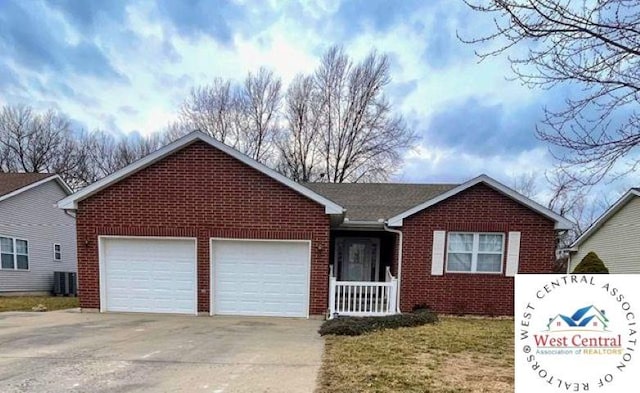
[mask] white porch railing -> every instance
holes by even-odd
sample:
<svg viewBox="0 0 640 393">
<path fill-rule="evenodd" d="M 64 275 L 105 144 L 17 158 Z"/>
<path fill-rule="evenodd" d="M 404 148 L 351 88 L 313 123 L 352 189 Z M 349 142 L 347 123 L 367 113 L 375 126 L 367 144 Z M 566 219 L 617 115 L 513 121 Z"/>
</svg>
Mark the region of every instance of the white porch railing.
<svg viewBox="0 0 640 393">
<path fill-rule="evenodd" d="M 337 316 L 379 316 L 396 314 L 397 284 L 397 279 L 391 275 L 389 267 L 386 270 L 386 282 L 337 281 L 333 274 L 333 266 L 330 266 L 329 308 L 329 320 Z"/>
</svg>

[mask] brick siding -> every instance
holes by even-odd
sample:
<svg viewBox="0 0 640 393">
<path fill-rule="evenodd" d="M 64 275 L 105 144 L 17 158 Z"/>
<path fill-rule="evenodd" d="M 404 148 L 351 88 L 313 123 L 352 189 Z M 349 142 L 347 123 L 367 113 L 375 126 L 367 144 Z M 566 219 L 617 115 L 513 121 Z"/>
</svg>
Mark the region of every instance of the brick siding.
<svg viewBox="0 0 640 393">
<path fill-rule="evenodd" d="M 198 245 L 198 312 L 208 312 L 210 295 L 210 271 L 209 246 L 211 237 L 259 239 L 303 239 L 312 241 L 310 291 L 310 315 L 324 314 L 327 308 L 329 235 L 330 221 L 322 206 L 236 159 L 203 142 L 198 141 L 80 202 L 77 212 L 78 267 L 80 305 L 84 308 L 100 308 L 99 286 L 98 235 L 183 237 L 196 237 Z"/>
<path fill-rule="evenodd" d="M 210 238 L 283 239 L 303 239 L 312 241 L 310 296 L 310 314 L 323 315 L 327 307 L 330 220 L 321 205 L 203 142 L 198 141 L 80 202 L 77 212 L 78 265 L 80 305 L 84 308 L 99 308 L 98 235 L 193 237 L 198 239 L 198 312 L 208 312 L 210 295 Z M 513 278 L 502 275 L 445 273 L 441 276 L 431 276 L 433 230 L 503 232 L 516 231 L 521 231 L 519 272 L 524 273 L 546 273 L 552 270 L 555 244 L 554 223 L 483 184 L 479 184 L 434 206 L 405 219 L 402 228 L 404 239 L 401 288 L 401 309 L 409 312 L 415 305 L 426 304 L 440 312 L 503 315 L 513 315 Z M 398 270 L 395 256 L 392 261 L 393 271 Z"/>
<path fill-rule="evenodd" d="M 492 274 L 465 274 L 445 273 L 441 276 L 431 276 L 431 269 L 433 234 L 434 230 L 482 232 L 504 232 L 506 244 L 508 231 L 521 231 L 519 273 L 550 273 L 553 267 L 555 244 L 554 222 L 544 217 L 483 184 L 478 184 L 442 202 L 404 219 L 402 228 L 404 239 L 401 290 L 401 309 L 408 312 L 416 305 L 425 304 L 442 313 L 455 313 L 497 315 L 513 315 L 514 291 L 514 278 Z M 508 245 L 504 244 L 503 273 L 506 267 L 506 252 Z"/>
</svg>

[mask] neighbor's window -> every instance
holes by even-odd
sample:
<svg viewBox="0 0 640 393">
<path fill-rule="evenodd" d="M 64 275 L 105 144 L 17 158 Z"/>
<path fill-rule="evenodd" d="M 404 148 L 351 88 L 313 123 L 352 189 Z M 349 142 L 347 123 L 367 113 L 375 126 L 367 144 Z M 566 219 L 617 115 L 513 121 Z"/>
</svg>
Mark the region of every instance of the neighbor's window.
<svg viewBox="0 0 640 393">
<path fill-rule="evenodd" d="M 498 233 L 472 233 L 450 232 L 448 236 L 447 263 L 447 272 L 467 272 L 498 273 L 502 273 L 502 265 L 504 245 L 504 234 Z"/>
<path fill-rule="evenodd" d="M 28 246 L 28 242 L 25 240 L 6 237 L 0 237 L 0 268 L 3 269 L 24 270 L 28 270 L 29 266 Z"/>
<path fill-rule="evenodd" d="M 61 261 L 62 257 L 61 252 L 61 245 L 59 244 L 55 244 L 53 245 L 54 251 L 54 260 L 57 261 Z"/>
</svg>

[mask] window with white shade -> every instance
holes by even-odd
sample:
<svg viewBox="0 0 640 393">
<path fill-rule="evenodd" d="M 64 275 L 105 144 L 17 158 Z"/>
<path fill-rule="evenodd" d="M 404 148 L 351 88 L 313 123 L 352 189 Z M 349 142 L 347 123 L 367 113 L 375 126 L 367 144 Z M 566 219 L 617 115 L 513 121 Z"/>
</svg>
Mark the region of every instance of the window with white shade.
<svg viewBox="0 0 640 393">
<path fill-rule="evenodd" d="M 481 233 L 451 232 L 448 234 L 447 259 L 447 272 L 476 273 L 501 273 L 504 249 L 504 234 L 500 233 Z"/>
<path fill-rule="evenodd" d="M 0 269 L 7 270 L 29 270 L 29 265 L 28 244 L 27 240 L 19 239 L 8 237 L 0 237 Z"/>
</svg>

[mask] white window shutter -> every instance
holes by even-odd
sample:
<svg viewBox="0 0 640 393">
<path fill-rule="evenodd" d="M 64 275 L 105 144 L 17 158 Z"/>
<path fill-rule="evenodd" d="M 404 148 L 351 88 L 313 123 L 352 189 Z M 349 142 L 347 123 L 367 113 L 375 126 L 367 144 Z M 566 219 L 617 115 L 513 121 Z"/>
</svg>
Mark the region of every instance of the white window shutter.
<svg viewBox="0 0 640 393">
<path fill-rule="evenodd" d="M 443 275 L 445 255 L 445 239 L 446 231 L 434 231 L 433 234 L 432 257 L 432 264 L 431 275 Z"/>
<path fill-rule="evenodd" d="M 506 270 L 506 276 L 510 276 L 512 277 L 516 275 L 518 271 L 519 259 L 521 232 L 509 232 L 508 235 L 507 263 Z"/>
</svg>

